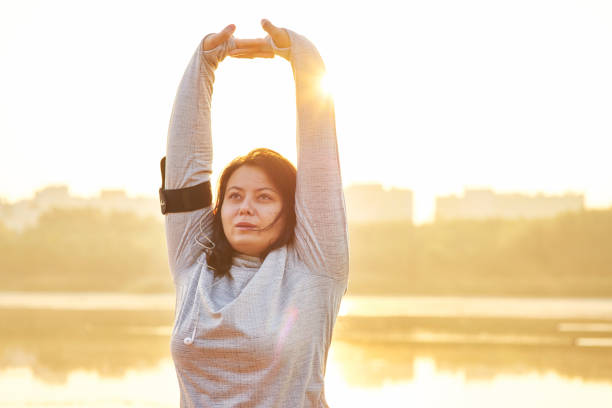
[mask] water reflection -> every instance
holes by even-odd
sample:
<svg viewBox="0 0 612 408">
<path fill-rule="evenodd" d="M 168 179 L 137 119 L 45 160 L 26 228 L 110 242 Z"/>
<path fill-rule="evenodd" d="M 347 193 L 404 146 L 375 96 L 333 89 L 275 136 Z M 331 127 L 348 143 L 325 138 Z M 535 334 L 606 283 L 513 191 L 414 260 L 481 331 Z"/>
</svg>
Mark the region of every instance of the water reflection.
<svg viewBox="0 0 612 408">
<path fill-rule="evenodd" d="M 448 407 L 470 407 L 474 408 L 497 407 L 539 407 L 572 408 L 580 406 L 597 407 L 609 407 L 612 402 L 612 387 L 609 383 L 599 382 L 585 382 L 581 380 L 564 378 L 552 372 L 541 374 L 531 373 L 526 375 L 498 374 L 488 379 L 471 379 L 462 372 L 446 371 L 438 367 L 434 359 L 423 357 L 416 358 L 411 368 L 412 381 L 387 381 L 378 387 L 362 386 L 358 387 L 345 381 L 342 374 L 336 371 L 340 367 L 334 363 L 338 360 L 332 355 L 326 381 L 330 406 L 341 407 L 370 407 L 374 406 L 397 407 L 431 407 L 435 408 Z M 342 345 L 333 350 L 342 349 Z"/>
<path fill-rule="evenodd" d="M 338 318 L 326 376 L 326 391 L 331 407 L 371 407 L 374 403 L 389 406 L 473 407 L 504 406 L 552 406 L 556 408 L 576 406 L 612 406 L 612 354 L 610 350 L 612 321 L 603 319 L 525 319 L 502 317 L 440 317 L 343 315 Z M 177 406 L 178 393 L 174 369 L 170 360 L 169 343 L 173 314 L 167 307 L 154 310 L 79 310 L 75 307 L 68 310 L 0 308 L 0 407 L 40 406 L 145 407 Z"/>
<path fill-rule="evenodd" d="M 412 379 L 414 362 L 421 358 L 431 358 L 438 368 L 445 371 L 463 373 L 467 379 L 491 379 L 501 374 L 526 375 L 530 373 L 546 374 L 552 371 L 563 377 L 612 382 L 612 353 L 609 347 L 600 346 L 609 340 L 609 333 L 558 330 L 564 323 L 558 320 L 530 319 L 456 318 L 345 318 L 338 320 L 335 339 L 351 344 L 353 348 L 345 348 L 347 354 L 338 356 L 339 361 L 343 361 L 343 375 L 351 382 L 364 386 L 371 384 L 382 385 L 385 380 Z M 582 347 L 586 337 L 601 342 L 599 347 Z M 593 322 L 575 322 L 576 328 L 603 323 Z"/>
<path fill-rule="evenodd" d="M 173 313 L 169 311 L 120 311 L 28 310 L 0 309 L 0 320 L 3 325 L 0 340 L 0 368 L 30 367 L 36 377 L 52 383 L 65 383 L 70 372 L 77 370 L 95 371 L 102 376 L 122 376 L 129 369 L 148 368 L 157 364 L 160 360 L 169 356 L 169 340 L 167 336 L 152 335 L 145 330 L 156 327 L 172 325 Z M 139 333 L 137 328 L 141 328 L 146 332 Z"/>
<path fill-rule="evenodd" d="M 468 379 L 492 378 L 499 374 L 518 374 L 555 372 L 564 377 L 612 382 L 612 354 L 610 350 L 610 333 L 603 330 L 610 326 L 610 322 L 594 321 L 565 321 L 541 319 L 472 318 L 362 317 L 339 316 L 334 335 L 334 344 L 342 342 L 345 346 L 336 350 L 337 360 L 342 362 L 340 369 L 350 384 L 380 386 L 386 381 L 412 380 L 414 363 L 420 358 L 431 358 L 441 370 L 464 373 Z M 0 321 L 4 323 L 0 340 L 0 369 L 29 367 L 36 377 L 51 383 L 65 383 L 70 373 L 76 370 L 94 371 L 102 376 L 121 376 L 131 369 L 148 369 L 169 357 L 169 337 L 173 316 L 171 311 L 21 310 L 0 309 Z"/>
<path fill-rule="evenodd" d="M 564 378 L 553 372 L 540 374 L 532 373 L 524 375 L 498 374 L 488 379 L 471 378 L 463 372 L 448 371 L 440 367 L 434 358 L 416 357 L 408 369 L 411 378 L 396 381 L 386 380 L 381 385 L 367 384 L 357 384 L 347 379 L 345 367 L 348 361 L 352 360 L 362 347 L 337 341 L 330 350 L 326 386 L 327 399 L 331 407 L 369 408 L 373 406 L 398 407 L 504 407 L 544 407 L 567 408 L 580 406 L 599 407 L 609 407 L 612 402 L 612 387 L 609 383 L 593 382 Z M 64 384 L 50 384 L 34 376 L 30 368 L 6 369 L 0 372 L 0 406 L 16 408 L 36 406 L 43 407 L 93 407 L 97 408 L 158 407 L 177 407 L 178 393 L 172 362 L 168 359 L 164 359 L 156 365 L 145 369 L 129 369 L 121 377 L 104 377 L 93 371 L 75 370 L 68 375 Z M 386 361 L 360 360 L 367 365 L 360 368 L 357 373 L 364 373 L 372 367 L 386 368 Z M 346 355 L 354 357 L 346 361 Z"/>
<path fill-rule="evenodd" d="M 130 369 L 119 377 L 105 377 L 94 371 L 76 370 L 67 375 L 63 384 L 51 384 L 35 376 L 30 368 L 18 368 L 8 369 L 0 373 L 0 407 L 11 407 L 15 408 L 28 406 L 51 407 L 148 407 L 176 407 L 179 396 L 171 360 L 164 360 L 155 366 L 147 369 Z"/>
</svg>

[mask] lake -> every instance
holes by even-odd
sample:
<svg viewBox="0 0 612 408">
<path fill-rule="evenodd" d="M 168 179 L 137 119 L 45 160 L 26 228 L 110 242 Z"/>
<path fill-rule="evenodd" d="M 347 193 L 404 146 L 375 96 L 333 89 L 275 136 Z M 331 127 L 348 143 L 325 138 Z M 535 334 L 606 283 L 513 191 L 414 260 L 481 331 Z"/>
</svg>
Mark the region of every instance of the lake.
<svg viewBox="0 0 612 408">
<path fill-rule="evenodd" d="M 326 377 L 326 395 L 330 407 L 370 407 L 375 404 L 391 407 L 612 407 L 612 299 L 574 299 L 410 296 L 406 297 L 348 297 L 344 299 L 329 355 Z M 178 388 L 169 350 L 169 337 L 173 316 L 174 297 L 170 295 L 0 293 L 0 407 L 178 407 Z"/>
</svg>

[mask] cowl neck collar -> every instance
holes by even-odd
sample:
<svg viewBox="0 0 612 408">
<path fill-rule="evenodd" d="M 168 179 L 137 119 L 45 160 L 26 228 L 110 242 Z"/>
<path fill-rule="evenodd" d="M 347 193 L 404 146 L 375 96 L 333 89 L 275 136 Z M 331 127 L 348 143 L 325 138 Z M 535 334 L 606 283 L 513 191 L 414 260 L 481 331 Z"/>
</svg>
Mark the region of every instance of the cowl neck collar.
<svg viewBox="0 0 612 408">
<path fill-rule="evenodd" d="M 259 257 L 251 256 L 243 254 L 238 254 L 238 253 L 233 256 L 232 261 L 232 267 L 237 267 L 247 269 L 259 269 L 262 263 Z"/>
</svg>

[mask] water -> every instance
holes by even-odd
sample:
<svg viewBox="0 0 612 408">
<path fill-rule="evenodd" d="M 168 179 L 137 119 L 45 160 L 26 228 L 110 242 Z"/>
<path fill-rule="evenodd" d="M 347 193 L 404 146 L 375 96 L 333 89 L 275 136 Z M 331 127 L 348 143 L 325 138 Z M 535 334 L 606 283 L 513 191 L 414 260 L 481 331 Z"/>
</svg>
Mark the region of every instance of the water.
<svg viewBox="0 0 612 408">
<path fill-rule="evenodd" d="M 377 317 L 382 316 L 504 317 L 531 318 L 559 318 L 612 319 L 612 299 L 570 298 L 518 298 L 504 297 L 400 296 L 348 296 L 343 299 L 340 315 Z M 50 293 L 0 292 L 0 308 L 49 309 L 82 310 L 174 310 L 174 294 L 143 294 L 91 293 Z"/>
<path fill-rule="evenodd" d="M 344 302 L 335 330 L 326 373 L 326 396 L 331 407 L 439 407 L 612 407 L 612 299 L 546 299 L 410 297 L 394 298 L 348 297 Z M 174 298 L 170 295 L 61 294 L 38 294 L 0 293 L 0 407 L 178 407 L 178 388 L 168 346 L 173 314 Z"/>
<path fill-rule="evenodd" d="M 413 373 L 410 380 L 388 381 L 378 386 L 354 384 L 346 380 L 336 353 L 346 353 L 345 345 L 337 344 L 331 352 L 326 379 L 327 400 L 331 407 L 370 407 L 374 406 L 397 407 L 557 407 L 609 407 L 612 400 L 612 387 L 607 382 L 588 382 L 577 379 L 564 378 L 555 373 L 517 375 L 500 374 L 488 379 L 471 379 L 461 372 L 446 371 L 436 366 L 435 360 L 428 358 L 417 358 L 410 369 Z M 78 370 L 72 371 L 63 384 L 49 383 L 35 377 L 30 369 L 24 368 L 3 370 L 0 374 L 0 407 L 118 407 L 177 407 L 179 398 L 171 360 L 163 360 L 156 367 L 146 370 L 133 369 L 116 378 L 105 377 L 95 372 Z"/>
</svg>

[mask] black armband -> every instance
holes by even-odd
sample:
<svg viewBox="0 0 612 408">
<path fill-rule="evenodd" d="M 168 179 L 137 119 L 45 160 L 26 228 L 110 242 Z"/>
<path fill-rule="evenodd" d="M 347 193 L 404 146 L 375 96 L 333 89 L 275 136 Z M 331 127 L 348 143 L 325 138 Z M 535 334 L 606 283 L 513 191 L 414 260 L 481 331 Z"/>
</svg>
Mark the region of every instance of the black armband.
<svg viewBox="0 0 612 408">
<path fill-rule="evenodd" d="M 212 194 L 210 180 L 194 186 L 179 189 L 165 190 L 165 167 L 166 157 L 163 157 L 160 164 L 162 177 L 162 184 L 159 193 L 161 210 L 162 214 L 185 212 L 197 210 L 210 206 L 212 202 Z"/>
</svg>

